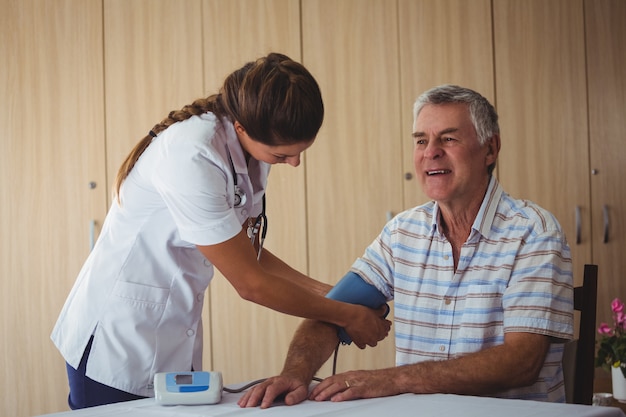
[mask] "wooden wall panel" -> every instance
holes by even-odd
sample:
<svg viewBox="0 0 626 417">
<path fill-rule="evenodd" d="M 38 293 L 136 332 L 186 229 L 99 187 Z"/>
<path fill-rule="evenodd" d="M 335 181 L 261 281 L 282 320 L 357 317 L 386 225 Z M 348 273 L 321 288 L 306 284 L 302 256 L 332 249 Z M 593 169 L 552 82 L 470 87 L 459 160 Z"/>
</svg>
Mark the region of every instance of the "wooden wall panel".
<svg viewBox="0 0 626 417">
<path fill-rule="evenodd" d="M 310 269 L 311 275 L 325 282 L 335 283 L 346 273 L 353 262 L 377 236 L 387 220 L 388 212 L 397 213 L 402 206 L 401 132 L 397 17 L 398 11 L 395 2 L 375 0 L 360 1 L 304 0 L 302 13 L 303 29 L 303 60 L 318 77 L 325 100 L 326 118 L 318 139 L 307 155 L 307 195 Z M 354 346 L 340 349 L 338 369 L 372 368 L 394 365 L 393 337 L 389 337 L 375 349 L 360 351 Z M 327 367 L 320 375 L 330 373 Z"/>
<path fill-rule="evenodd" d="M 200 0 L 189 0 L 182 3 L 177 0 L 104 0 L 104 29 L 106 106 L 107 173 L 110 191 L 119 166 L 132 148 L 156 124 L 166 117 L 171 110 L 178 109 L 204 95 L 201 40 L 202 28 Z"/>
<path fill-rule="evenodd" d="M 402 99 L 402 136 L 404 173 L 414 174 L 412 129 L 413 125 L 413 105 L 416 99 L 422 92 L 441 84 L 455 84 L 474 89 L 491 101 L 495 106 L 495 85 L 493 63 L 492 17 L 490 0 L 467 1 L 463 0 L 400 0 L 399 24 L 401 89 Z M 422 192 L 419 184 L 413 179 L 404 183 L 404 204 L 406 208 L 426 202 L 427 198 Z"/>
<path fill-rule="evenodd" d="M 499 177 L 506 191 L 514 197 L 532 200 L 553 213 L 563 226 L 572 250 L 576 284 L 582 283 L 583 264 L 590 261 L 589 188 L 589 162 L 583 5 L 581 0 L 556 0 L 547 2 L 540 0 L 495 0 L 493 4 L 497 108 L 500 116 L 502 148 L 499 158 Z M 580 207 L 582 220 L 581 242 L 576 244 L 575 207 Z"/>
<path fill-rule="evenodd" d="M 208 94 L 216 92 L 227 75 L 247 62 L 272 52 L 279 52 L 301 62 L 300 35 L 300 9 L 298 0 L 273 0 L 254 2 L 243 0 L 203 0 L 204 79 Z M 290 340 L 300 319 L 282 314 L 242 300 L 222 275 L 217 273 L 209 288 L 210 304 L 205 306 L 210 320 L 213 341 L 210 346 L 205 337 L 205 366 L 211 363 L 213 368 L 223 373 L 225 383 L 233 383 L 271 376 L 280 371 Z M 308 158 L 305 154 L 302 165 L 296 168 L 286 165 L 273 165 L 269 179 L 267 197 L 268 232 L 265 247 L 293 267 L 307 273 L 307 239 L 305 196 L 305 167 Z"/>
<path fill-rule="evenodd" d="M 4 135 L 0 143 L 0 276 L 0 416 L 20 417 L 67 410 L 67 381 L 64 361 L 48 338 L 61 307 L 89 250 L 89 224 L 92 219 L 102 219 L 106 208 L 104 153 L 104 107 L 102 76 L 102 10 L 100 0 L 69 0 L 50 2 L 31 0 L 3 0 L 0 16 L 0 122 Z M 97 184 L 95 190 L 88 187 L 91 180 Z"/>
<path fill-rule="evenodd" d="M 612 323 L 610 303 L 616 296 L 626 301 L 626 262 L 624 255 L 626 244 L 626 181 L 626 153 L 623 149 L 624 145 L 623 135 L 626 130 L 626 119 L 624 115 L 626 107 L 626 55 L 624 51 L 626 44 L 626 27 L 623 22 L 626 15 L 626 2 L 622 0 L 585 0 L 585 8 L 587 55 L 587 70 L 589 102 L 588 108 L 589 116 L 590 167 L 596 175 L 591 175 L 591 199 L 590 210 L 592 215 L 591 240 L 593 244 L 593 262 L 599 264 L 598 322 Z M 608 232 L 605 242 L 605 205 L 607 210 Z"/>
</svg>

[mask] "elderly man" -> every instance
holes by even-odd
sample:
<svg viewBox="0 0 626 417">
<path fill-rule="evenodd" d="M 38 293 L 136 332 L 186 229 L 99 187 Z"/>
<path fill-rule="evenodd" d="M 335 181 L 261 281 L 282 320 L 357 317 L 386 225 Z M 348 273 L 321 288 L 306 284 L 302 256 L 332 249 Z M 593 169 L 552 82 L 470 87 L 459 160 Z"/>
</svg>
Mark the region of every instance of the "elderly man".
<svg viewBox="0 0 626 417">
<path fill-rule="evenodd" d="M 498 117 L 492 105 L 479 93 L 459 86 L 443 85 L 426 92 L 417 99 L 414 109 L 414 162 L 416 174 L 426 195 L 434 201 L 403 212 L 390 221 L 338 285 L 344 288 L 337 297 L 354 298 L 354 291 L 359 292 L 363 305 L 376 300 L 395 300 L 395 324 L 396 366 L 388 369 L 351 371 L 326 378 L 309 392 L 310 383 L 315 373 L 332 353 L 338 342 L 338 330 L 330 324 L 308 320 L 302 323 L 292 341 L 282 373 L 249 390 L 239 401 L 240 407 L 269 407 L 278 396 L 284 394 L 286 405 L 296 404 L 306 399 L 339 401 L 411 393 L 448 393 L 563 402 L 565 398 L 561 365 L 563 342 L 573 335 L 572 269 L 570 251 L 559 223 L 550 213 L 529 201 L 515 199 L 506 194 L 492 174 L 500 148 Z"/>
</svg>

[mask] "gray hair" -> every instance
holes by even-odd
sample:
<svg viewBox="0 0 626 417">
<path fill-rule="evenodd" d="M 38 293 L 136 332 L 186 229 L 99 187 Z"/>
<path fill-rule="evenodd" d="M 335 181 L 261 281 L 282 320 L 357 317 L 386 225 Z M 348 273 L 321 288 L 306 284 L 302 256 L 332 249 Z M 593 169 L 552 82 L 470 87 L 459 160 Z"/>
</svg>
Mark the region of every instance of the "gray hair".
<svg viewBox="0 0 626 417">
<path fill-rule="evenodd" d="M 468 105 L 471 119 L 476 131 L 480 145 L 484 145 L 494 134 L 499 134 L 498 116 L 495 108 L 491 105 L 487 99 L 480 94 L 470 89 L 454 85 L 442 85 L 433 88 L 421 94 L 417 99 L 414 105 L 413 112 L 414 119 L 415 121 L 423 107 L 427 104 L 439 105 L 443 104 L 464 103 Z"/>
</svg>

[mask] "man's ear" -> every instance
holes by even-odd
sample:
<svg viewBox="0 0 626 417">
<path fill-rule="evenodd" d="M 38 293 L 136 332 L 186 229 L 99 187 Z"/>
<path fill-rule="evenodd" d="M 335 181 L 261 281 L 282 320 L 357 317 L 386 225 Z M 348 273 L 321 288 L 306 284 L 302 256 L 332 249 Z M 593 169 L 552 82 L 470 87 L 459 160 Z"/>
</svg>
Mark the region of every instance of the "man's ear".
<svg viewBox="0 0 626 417">
<path fill-rule="evenodd" d="M 499 153 L 501 142 L 499 134 L 493 134 L 487 141 L 486 145 L 488 149 L 488 152 L 486 156 L 486 161 L 488 166 L 496 162 Z"/>
</svg>

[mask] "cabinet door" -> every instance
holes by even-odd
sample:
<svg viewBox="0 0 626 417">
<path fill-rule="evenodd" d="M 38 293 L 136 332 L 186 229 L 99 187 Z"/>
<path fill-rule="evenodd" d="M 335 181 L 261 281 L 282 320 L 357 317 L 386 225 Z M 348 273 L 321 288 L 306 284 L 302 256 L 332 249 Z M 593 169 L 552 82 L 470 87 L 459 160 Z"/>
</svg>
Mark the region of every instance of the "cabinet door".
<svg viewBox="0 0 626 417">
<path fill-rule="evenodd" d="M 469 1 L 463 0 L 400 0 L 399 21 L 402 130 L 403 163 L 405 176 L 404 197 L 404 204 L 406 208 L 424 203 L 429 200 L 424 196 L 418 183 L 411 179 L 414 175 L 412 130 L 413 124 L 413 105 L 417 97 L 426 90 L 441 84 L 455 84 L 473 89 L 479 92 L 493 103 L 495 98 L 494 89 L 491 7 L 490 0 Z"/>
<path fill-rule="evenodd" d="M 307 194 L 310 272 L 313 277 L 334 284 L 346 273 L 353 262 L 377 236 L 385 223 L 388 213 L 396 213 L 402 209 L 402 171 L 400 99 L 397 17 L 396 3 L 382 0 L 303 0 L 302 5 L 302 38 L 304 62 L 318 78 L 325 102 L 326 114 L 324 124 L 316 142 L 307 152 Z M 338 369 L 374 368 L 394 365 L 393 337 L 389 337 L 375 349 L 360 351 L 355 347 L 340 349 Z M 319 375 L 328 376 L 328 369 L 324 369 Z"/>
<path fill-rule="evenodd" d="M 501 122 L 502 149 L 499 158 L 499 177 L 505 190 L 514 197 L 532 200 L 553 213 L 562 225 L 572 249 L 575 283 L 582 283 L 583 264 L 591 261 L 590 208 L 588 128 L 587 121 L 583 8 L 582 0 L 494 0 L 493 5 L 494 19 L 496 102 Z M 581 228 L 577 229 L 576 212 L 578 208 Z"/>
<path fill-rule="evenodd" d="M 201 35 L 202 29 L 200 0 L 185 1 L 184 8 L 178 0 L 104 0 L 105 63 L 107 160 L 109 187 L 110 191 L 120 165 L 133 147 L 143 137 L 172 110 L 178 109 L 204 95 L 203 83 Z"/>
<path fill-rule="evenodd" d="M 0 144 L 0 293 L 0 328 L 3 332 L 0 344 L 0 415 L 21 417 L 67 410 L 67 380 L 64 361 L 50 341 L 50 333 L 77 274 L 90 249 L 90 225 L 93 219 L 102 221 L 106 208 L 104 145 L 102 35 L 102 9 L 100 0 L 69 0 L 61 2 L 43 2 L 35 0 L 4 0 L 0 17 L 0 124 L 4 132 Z"/>
<path fill-rule="evenodd" d="M 241 299 L 222 275 L 217 272 L 209 288 L 210 304 L 206 306 L 205 323 L 211 323 L 212 344 L 205 338 L 204 362 L 207 369 L 212 364 L 213 369 L 223 372 L 225 383 L 236 383 L 275 375 L 281 370 L 290 340 L 300 319 L 276 312 Z M 300 43 L 300 9 L 298 0 L 249 1 L 245 0 L 204 0 L 203 5 L 204 72 L 207 94 L 217 92 L 227 75 L 247 62 L 263 56 L 272 51 L 285 54 L 301 62 Z M 287 165 L 273 165 L 269 179 L 267 193 L 268 232 L 264 247 L 296 269 L 306 273 L 307 236 L 305 205 L 305 160 L 297 169 Z"/>
<path fill-rule="evenodd" d="M 593 262 L 599 265 L 598 322 L 612 323 L 610 303 L 616 296 L 626 301 L 626 260 L 624 256 L 626 245 L 626 157 L 623 137 L 626 127 L 624 112 L 626 108 L 626 56 L 624 49 L 626 42 L 626 27 L 623 21 L 626 16 L 626 3 L 622 0 L 586 0 L 585 6 L 589 107 L 590 157 L 592 171 L 591 182 L 591 209 L 592 217 L 591 240 L 593 244 Z"/>
</svg>

